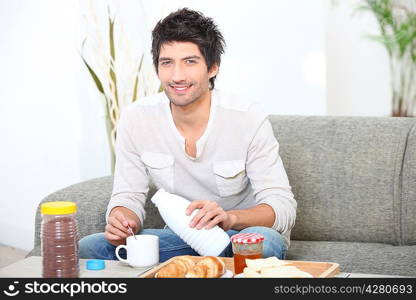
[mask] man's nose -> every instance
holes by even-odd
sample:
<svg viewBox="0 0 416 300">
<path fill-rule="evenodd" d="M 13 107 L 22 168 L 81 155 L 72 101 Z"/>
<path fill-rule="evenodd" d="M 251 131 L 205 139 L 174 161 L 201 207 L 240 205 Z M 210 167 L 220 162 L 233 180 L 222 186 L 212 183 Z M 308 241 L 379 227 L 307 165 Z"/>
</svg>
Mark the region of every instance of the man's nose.
<svg viewBox="0 0 416 300">
<path fill-rule="evenodd" d="M 181 82 L 186 80 L 186 73 L 184 68 L 185 67 L 181 65 L 183 64 L 176 64 L 173 69 L 172 77 L 172 81 L 177 82 Z"/>
</svg>

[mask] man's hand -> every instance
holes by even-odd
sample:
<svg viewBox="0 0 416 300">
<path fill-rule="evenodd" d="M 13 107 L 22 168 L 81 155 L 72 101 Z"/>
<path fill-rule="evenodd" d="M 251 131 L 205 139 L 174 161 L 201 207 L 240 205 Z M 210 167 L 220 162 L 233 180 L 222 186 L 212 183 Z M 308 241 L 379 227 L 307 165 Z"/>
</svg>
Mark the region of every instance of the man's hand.
<svg viewBox="0 0 416 300">
<path fill-rule="evenodd" d="M 108 218 L 108 223 L 105 228 L 105 237 L 112 245 L 117 246 L 126 243 L 126 238 L 130 235 L 128 231 L 128 227 L 129 225 L 135 234 L 139 231 L 139 220 L 136 214 L 132 211 L 124 207 L 116 207 L 112 209 Z"/>
<path fill-rule="evenodd" d="M 206 200 L 197 200 L 192 202 L 187 208 L 186 215 L 191 215 L 195 209 L 199 209 L 199 211 L 192 219 L 189 225 L 191 228 L 202 229 L 202 228 L 209 229 L 217 225 L 226 231 L 232 228 L 233 225 L 236 221 L 236 216 L 225 211 L 223 209 L 217 202 Z"/>
</svg>

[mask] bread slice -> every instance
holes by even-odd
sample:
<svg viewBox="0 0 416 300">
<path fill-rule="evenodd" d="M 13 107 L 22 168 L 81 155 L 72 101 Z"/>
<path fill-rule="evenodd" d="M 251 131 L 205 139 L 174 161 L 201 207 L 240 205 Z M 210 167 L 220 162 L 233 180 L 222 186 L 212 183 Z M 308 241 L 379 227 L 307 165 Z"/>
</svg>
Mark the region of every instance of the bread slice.
<svg viewBox="0 0 416 300">
<path fill-rule="evenodd" d="M 250 259 L 246 259 L 246 263 L 247 267 L 257 272 L 259 272 L 262 268 L 273 267 L 277 267 L 282 266 L 287 264 L 289 263 L 278 259 L 277 257 L 270 257 L 268 258 Z"/>
<path fill-rule="evenodd" d="M 257 272 L 250 268 L 246 267 L 246 269 L 245 267 L 243 271 L 244 277 L 245 278 L 260 278 L 261 276 L 262 275 L 258 272 Z"/>
<path fill-rule="evenodd" d="M 279 267 L 265 267 L 260 270 L 260 273 L 261 277 L 276 278 L 304 278 L 313 277 L 312 275 L 306 272 L 301 271 L 301 270 L 294 266 L 281 266 Z"/>
</svg>

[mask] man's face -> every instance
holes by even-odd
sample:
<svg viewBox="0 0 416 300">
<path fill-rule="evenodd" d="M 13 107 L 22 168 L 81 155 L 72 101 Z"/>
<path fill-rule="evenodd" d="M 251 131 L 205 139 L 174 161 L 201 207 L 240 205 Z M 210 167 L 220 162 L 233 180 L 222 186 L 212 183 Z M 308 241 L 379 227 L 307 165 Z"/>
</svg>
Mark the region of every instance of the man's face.
<svg viewBox="0 0 416 300">
<path fill-rule="evenodd" d="M 158 66 L 158 75 L 167 96 L 174 105 L 181 106 L 185 106 L 205 96 L 209 91 L 209 79 L 217 74 L 218 68 L 215 64 L 208 72 L 205 60 L 196 44 L 189 42 L 172 42 L 161 45 Z"/>
</svg>

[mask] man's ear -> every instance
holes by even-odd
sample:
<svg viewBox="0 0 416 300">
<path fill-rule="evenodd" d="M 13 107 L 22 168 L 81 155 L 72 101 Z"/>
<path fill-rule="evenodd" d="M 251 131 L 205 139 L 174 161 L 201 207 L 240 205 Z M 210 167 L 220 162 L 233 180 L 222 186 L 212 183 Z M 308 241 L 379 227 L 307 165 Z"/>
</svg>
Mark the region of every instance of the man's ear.
<svg viewBox="0 0 416 300">
<path fill-rule="evenodd" d="M 219 70 L 219 66 L 216 64 L 214 64 L 210 69 L 208 73 L 209 73 L 209 78 L 213 78 L 214 77 L 218 74 Z"/>
</svg>

